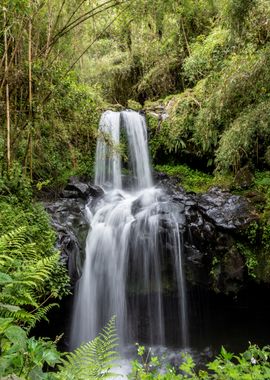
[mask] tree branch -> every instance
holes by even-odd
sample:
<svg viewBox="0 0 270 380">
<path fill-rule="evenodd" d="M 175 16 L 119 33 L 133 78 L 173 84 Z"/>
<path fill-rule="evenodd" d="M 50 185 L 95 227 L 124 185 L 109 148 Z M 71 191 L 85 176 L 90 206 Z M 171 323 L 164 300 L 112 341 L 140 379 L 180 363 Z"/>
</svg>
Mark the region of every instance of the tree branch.
<svg viewBox="0 0 270 380">
<path fill-rule="evenodd" d="M 79 17 L 70 23 L 65 25 L 56 35 L 52 38 L 50 46 L 53 46 L 58 40 L 77 26 L 90 18 L 95 16 L 100 13 L 105 11 L 113 7 L 121 4 L 128 0 L 121 1 L 115 0 L 109 0 L 104 3 L 92 9 Z M 112 3 L 113 1 L 113 4 L 109 4 Z"/>
<path fill-rule="evenodd" d="M 76 64 L 81 58 L 93 45 L 102 35 L 118 18 L 127 8 L 128 10 L 129 5 L 128 5 L 120 11 L 113 19 L 113 20 L 109 22 L 106 26 L 95 38 L 87 47 L 72 64 L 68 69 L 63 75 L 62 78 L 64 78 L 73 68 Z M 46 102 L 48 100 L 52 93 L 52 89 L 45 98 L 44 98 L 42 103 Z"/>
</svg>

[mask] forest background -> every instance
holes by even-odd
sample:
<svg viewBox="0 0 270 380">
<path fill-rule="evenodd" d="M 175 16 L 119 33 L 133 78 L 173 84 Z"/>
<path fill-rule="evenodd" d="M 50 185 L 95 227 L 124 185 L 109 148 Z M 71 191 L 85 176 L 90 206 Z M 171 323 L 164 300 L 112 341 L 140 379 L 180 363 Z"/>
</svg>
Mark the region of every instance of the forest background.
<svg viewBox="0 0 270 380">
<path fill-rule="evenodd" d="M 242 251 L 249 273 L 257 281 L 270 282 L 270 221 L 270 4 L 269 0 L 106 0 L 2 0 L 0 10 L 1 27 L 0 34 L 0 236 L 0 257 L 1 261 L 0 290 L 1 334 L 9 351 L 13 343 L 5 329 L 18 327 L 28 332 L 48 311 L 57 300 L 69 292 L 68 277 L 54 250 L 55 237 L 46 214 L 36 200 L 58 195 L 72 175 L 92 177 L 98 121 L 102 110 L 131 108 L 145 111 L 148 122 L 151 154 L 155 168 L 177 177 L 187 190 L 200 192 L 215 184 L 248 197 L 255 205 L 259 218 L 249 231 L 248 239 L 251 244 Z M 4 368 L 10 368 L 11 362 L 7 360 Z"/>
</svg>

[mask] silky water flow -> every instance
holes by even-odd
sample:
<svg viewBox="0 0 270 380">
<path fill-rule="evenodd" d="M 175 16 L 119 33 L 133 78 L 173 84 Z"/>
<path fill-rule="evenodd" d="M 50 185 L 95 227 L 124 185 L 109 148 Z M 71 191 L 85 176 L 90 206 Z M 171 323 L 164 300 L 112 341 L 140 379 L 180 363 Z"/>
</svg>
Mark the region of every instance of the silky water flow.
<svg viewBox="0 0 270 380">
<path fill-rule="evenodd" d="M 176 302 L 181 346 L 186 347 L 188 343 L 188 328 L 185 283 L 182 254 L 182 238 L 181 227 L 183 223 L 182 217 L 176 206 L 162 189 L 153 186 L 153 182 L 148 151 L 146 123 L 143 116 L 133 111 L 112 112 L 108 111 L 102 115 L 99 128 L 99 136 L 97 144 L 95 174 L 95 183 L 104 189 L 104 195 L 97 199 L 92 199 L 86 207 L 90 227 L 86 242 L 86 256 L 82 275 L 76 286 L 71 335 L 71 347 L 74 348 L 94 338 L 112 316 L 116 316 L 118 336 L 122 347 L 140 340 L 149 345 L 166 345 L 166 308 L 164 304 L 164 277 L 168 267 L 170 281 L 174 283 L 177 295 Z M 123 184 L 121 173 L 120 137 L 123 133 L 128 143 L 130 170 L 132 174 L 132 189 L 127 190 Z"/>
</svg>

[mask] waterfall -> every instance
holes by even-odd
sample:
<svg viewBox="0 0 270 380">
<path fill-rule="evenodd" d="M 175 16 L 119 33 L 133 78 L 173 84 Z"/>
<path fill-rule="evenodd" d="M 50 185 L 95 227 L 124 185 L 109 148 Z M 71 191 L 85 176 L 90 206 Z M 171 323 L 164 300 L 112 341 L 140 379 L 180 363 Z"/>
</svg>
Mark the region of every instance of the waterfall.
<svg viewBox="0 0 270 380">
<path fill-rule="evenodd" d="M 132 343 L 140 339 L 149 344 L 166 344 L 166 309 L 164 303 L 164 284 L 166 271 L 170 273 L 170 280 L 176 287 L 179 302 L 174 306 L 178 311 L 182 347 L 187 345 L 188 330 L 185 283 L 182 259 L 182 236 L 180 228 L 183 223 L 183 216 L 179 210 L 177 204 L 170 200 L 164 191 L 153 186 L 147 143 L 147 133 L 144 117 L 133 111 L 114 112 L 108 111 L 102 115 L 99 128 L 100 134 L 97 144 L 95 183 L 107 189 L 102 197 L 90 201 L 87 207 L 90 227 L 86 243 L 86 257 L 81 278 L 77 283 L 71 335 L 71 344 L 73 348 L 84 342 L 93 339 L 104 325 L 115 314 L 117 318 L 117 329 L 121 344 Z M 135 181 L 133 191 L 123 190 L 121 176 L 121 160 L 119 148 L 121 131 L 126 134 L 129 152 L 130 166 Z"/>
<path fill-rule="evenodd" d="M 108 111 L 102 115 L 100 122 L 99 129 L 100 137 L 97 142 L 96 159 L 95 182 L 98 185 L 107 185 L 118 188 L 121 188 L 121 165 L 119 152 L 117 152 L 119 144 L 120 136 L 120 113 Z M 109 138 L 110 144 L 107 142 Z"/>
<path fill-rule="evenodd" d="M 147 143 L 147 132 L 146 125 L 144 117 L 139 114 L 135 112 L 129 111 L 121 112 L 121 117 L 123 121 L 123 124 L 127 134 L 128 141 L 131 158 L 131 162 L 134 174 L 137 180 L 137 185 L 139 189 L 149 188 L 153 185 L 151 172 L 149 158 Z"/>
</svg>

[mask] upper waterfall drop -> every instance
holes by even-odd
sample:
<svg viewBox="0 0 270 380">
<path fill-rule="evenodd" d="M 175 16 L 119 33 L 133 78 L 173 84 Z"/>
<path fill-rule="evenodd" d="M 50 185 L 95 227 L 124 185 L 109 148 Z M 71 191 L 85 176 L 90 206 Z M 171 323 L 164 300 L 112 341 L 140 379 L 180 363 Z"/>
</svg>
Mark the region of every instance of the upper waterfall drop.
<svg viewBox="0 0 270 380">
<path fill-rule="evenodd" d="M 128 147 L 130 154 L 130 164 L 135 181 L 135 188 L 140 189 L 148 188 L 153 186 L 147 143 L 147 131 L 144 117 L 135 111 L 124 111 L 120 112 L 106 111 L 101 118 L 99 126 L 99 137 L 97 142 L 96 157 L 96 161 L 95 184 L 97 185 L 120 189 L 122 188 L 121 169 L 120 140 L 120 128 L 126 133 L 128 142 Z"/>
<path fill-rule="evenodd" d="M 81 343 L 94 338 L 105 324 L 115 314 L 117 318 L 117 330 L 122 346 L 137 341 L 141 341 L 147 344 L 166 344 L 167 336 L 167 327 L 171 322 L 172 315 L 165 309 L 172 306 L 177 313 L 175 331 L 180 336 L 182 346 L 187 346 L 188 338 L 188 328 L 185 283 L 183 264 L 183 244 L 182 237 L 183 215 L 177 204 L 173 202 L 163 190 L 153 186 L 147 142 L 147 133 L 145 120 L 143 116 L 133 111 L 112 112 L 108 111 L 102 115 L 99 128 L 100 135 L 97 143 L 95 183 L 105 188 L 105 193 L 97 199 L 90 199 L 87 208 L 90 226 L 86 242 L 86 256 L 82 275 L 76 286 L 75 300 L 71 334 L 71 347 L 76 347 Z M 129 152 L 129 161 L 134 185 L 131 191 L 124 190 L 121 175 L 121 158 L 119 146 L 121 133 L 125 134 Z M 167 279 L 167 275 L 176 293 L 169 300 L 165 290 Z"/>
<path fill-rule="evenodd" d="M 121 124 L 126 131 L 127 135 L 129 148 L 131 159 L 131 163 L 134 174 L 137 180 L 137 185 L 138 189 L 142 189 L 152 187 L 153 183 L 150 164 L 147 141 L 147 130 L 145 120 L 143 116 L 136 112 L 132 111 L 123 111 L 120 116 Z"/>
<path fill-rule="evenodd" d="M 106 111 L 101 117 L 99 128 L 99 137 L 97 141 L 96 156 L 95 184 L 103 186 L 105 185 L 110 186 L 114 188 L 122 188 L 121 173 L 121 165 L 120 154 L 117 150 L 119 146 L 120 140 L 120 113 L 118 112 Z M 108 139 L 111 139 L 110 144 L 108 144 Z"/>
</svg>

